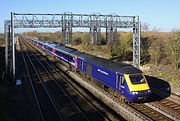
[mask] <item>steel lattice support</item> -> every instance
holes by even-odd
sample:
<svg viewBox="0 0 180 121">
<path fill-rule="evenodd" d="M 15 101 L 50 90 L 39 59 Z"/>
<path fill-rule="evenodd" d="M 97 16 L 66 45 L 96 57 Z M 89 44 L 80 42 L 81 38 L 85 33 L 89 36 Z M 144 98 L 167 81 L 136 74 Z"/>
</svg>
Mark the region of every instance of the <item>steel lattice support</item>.
<svg viewBox="0 0 180 121">
<path fill-rule="evenodd" d="M 11 78 L 12 74 L 12 67 L 13 63 L 11 62 L 13 62 L 12 57 L 13 59 L 12 54 L 13 56 L 12 51 L 12 46 L 13 42 L 12 44 L 11 31 L 11 21 L 7 20 L 5 20 L 4 23 L 4 30 L 5 44 L 6 45 L 5 48 L 5 61 L 6 67 L 5 65 L 6 69 L 6 79 L 7 77 Z"/>
<path fill-rule="evenodd" d="M 117 27 L 110 27 L 106 28 L 106 39 L 109 43 L 113 42 L 117 42 L 117 38 L 118 40 L 117 35 Z"/>
<path fill-rule="evenodd" d="M 137 18 L 134 17 L 134 22 L 133 33 L 133 65 L 135 65 L 138 69 L 140 66 L 140 28 L 139 17 L 135 17 Z"/>
<path fill-rule="evenodd" d="M 106 28 L 106 38 L 108 42 L 113 42 L 117 41 L 117 29 L 120 28 L 133 28 L 133 65 L 139 68 L 140 64 L 140 36 L 139 17 L 137 16 L 125 16 L 113 15 L 91 14 L 74 14 L 70 13 L 56 14 L 33 14 L 29 13 L 27 14 L 15 13 L 11 13 L 11 21 L 7 22 L 6 20 L 5 23 L 5 28 L 4 28 L 6 44 L 6 70 L 10 69 L 9 74 L 13 73 L 13 78 L 15 78 L 15 48 L 14 33 L 14 29 L 17 28 L 62 28 L 62 40 L 66 43 L 71 43 L 72 39 L 72 28 L 78 27 L 89 28 L 90 28 L 90 33 L 91 43 L 96 43 L 100 42 L 101 38 L 101 28 Z M 9 72 L 7 71 L 6 75 Z"/>
<path fill-rule="evenodd" d="M 101 28 L 100 27 L 92 26 L 94 27 L 90 27 L 90 33 L 91 43 L 99 43 L 99 42 L 101 38 Z"/>
<path fill-rule="evenodd" d="M 12 64 L 13 62 L 12 67 L 13 72 L 12 70 L 13 73 L 13 77 L 12 75 L 14 81 L 15 79 L 15 49 L 16 51 L 15 46 L 14 32 L 14 15 L 16 14 L 12 13 L 11 14 L 11 30 L 12 44 Z"/>
<path fill-rule="evenodd" d="M 117 17 L 118 19 L 117 15 L 110 15 L 109 19 L 108 17 L 107 19 L 107 23 L 106 34 L 106 38 L 107 42 L 111 43 L 112 42 L 116 42 L 117 40 L 117 24 L 118 20 Z"/>
<path fill-rule="evenodd" d="M 62 32 L 63 42 L 66 43 L 71 43 L 72 41 L 72 31 L 73 17 L 72 13 L 64 13 L 62 16 L 63 19 L 62 20 L 63 25 L 62 26 Z"/>
</svg>

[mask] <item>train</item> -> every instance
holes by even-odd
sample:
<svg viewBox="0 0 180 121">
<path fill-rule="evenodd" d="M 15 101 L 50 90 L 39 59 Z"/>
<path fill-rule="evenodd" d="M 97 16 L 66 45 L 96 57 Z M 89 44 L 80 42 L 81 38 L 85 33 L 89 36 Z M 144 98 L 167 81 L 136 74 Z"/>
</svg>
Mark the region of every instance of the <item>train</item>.
<svg viewBox="0 0 180 121">
<path fill-rule="evenodd" d="M 78 51 L 77 49 L 71 48 L 66 46 L 66 45 L 53 42 L 47 42 L 40 40 L 36 39 L 38 38 L 27 37 L 29 42 L 47 52 L 53 56 L 58 58 L 62 61 L 66 63 L 69 67 L 83 75 L 87 76 L 90 80 L 94 80 L 97 84 L 103 85 L 103 89 L 106 89 L 106 91 L 110 92 L 116 96 L 117 98 L 122 99 L 128 102 L 142 102 L 146 101 L 151 94 L 151 90 L 145 77 L 145 76 L 141 70 L 137 68 L 132 65 L 118 62 L 114 62 L 114 61 L 93 55 Z"/>
</svg>

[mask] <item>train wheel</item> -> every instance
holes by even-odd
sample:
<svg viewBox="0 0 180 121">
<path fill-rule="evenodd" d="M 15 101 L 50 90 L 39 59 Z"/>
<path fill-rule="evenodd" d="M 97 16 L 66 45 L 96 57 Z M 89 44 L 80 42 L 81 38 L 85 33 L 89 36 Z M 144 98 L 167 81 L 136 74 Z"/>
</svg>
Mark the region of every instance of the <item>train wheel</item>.
<svg viewBox="0 0 180 121">
<path fill-rule="evenodd" d="M 130 102 L 126 99 L 124 97 L 124 103 L 128 104 L 128 106 Z"/>
</svg>

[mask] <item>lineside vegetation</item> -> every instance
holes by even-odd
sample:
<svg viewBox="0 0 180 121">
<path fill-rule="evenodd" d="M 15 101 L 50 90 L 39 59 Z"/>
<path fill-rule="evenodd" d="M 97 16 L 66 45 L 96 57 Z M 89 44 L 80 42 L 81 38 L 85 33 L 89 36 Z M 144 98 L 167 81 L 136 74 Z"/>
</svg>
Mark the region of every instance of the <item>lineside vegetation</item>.
<svg viewBox="0 0 180 121">
<path fill-rule="evenodd" d="M 163 79 L 167 81 L 171 84 L 172 90 L 173 88 L 176 92 L 180 91 L 180 82 L 179 84 L 180 76 L 180 31 L 165 32 L 151 31 L 142 31 L 141 34 L 141 64 L 144 68 L 144 66 L 149 66 L 149 70 L 144 70 L 145 74 L 152 75 L 159 78 Z M 120 61 L 127 61 L 131 63 L 133 56 L 132 58 L 133 53 L 132 48 L 133 43 L 132 42 L 132 33 L 130 32 L 119 32 L 118 35 L 118 40 L 117 42 L 112 44 L 108 43 L 107 42 L 105 38 L 105 33 L 102 32 L 101 37 L 100 43 L 98 44 L 91 44 L 90 41 L 90 37 L 88 32 L 75 32 L 73 33 L 73 37 L 72 44 L 68 46 L 70 46 L 76 48 L 80 51 L 103 57 L 109 59 Z M 61 32 L 49 33 L 51 32 L 42 33 L 35 31 L 31 32 L 28 32 L 24 33 L 25 35 L 37 37 L 38 39 L 48 41 L 62 42 L 61 36 L 62 38 L 62 36 Z"/>
<path fill-rule="evenodd" d="M 150 63 L 158 66 L 159 65 L 172 65 L 174 68 L 179 69 L 180 67 L 180 32 L 174 31 L 172 32 L 142 32 L 141 35 L 141 64 L 145 64 Z M 128 32 L 119 32 L 118 35 L 118 43 L 108 44 L 105 38 L 105 33 L 102 33 L 100 43 L 98 44 L 91 44 L 90 41 L 89 33 L 87 32 L 74 32 L 73 35 L 72 46 L 79 49 L 81 51 L 82 51 L 96 55 L 111 59 L 114 58 L 120 59 L 118 60 L 123 61 L 129 60 L 127 61 L 132 61 L 132 33 Z M 32 31 L 34 32 L 28 32 L 24 33 L 25 35 L 34 36 L 41 40 L 49 41 L 62 42 L 61 36 L 61 32 L 49 33 L 40 33 L 36 31 Z"/>
</svg>

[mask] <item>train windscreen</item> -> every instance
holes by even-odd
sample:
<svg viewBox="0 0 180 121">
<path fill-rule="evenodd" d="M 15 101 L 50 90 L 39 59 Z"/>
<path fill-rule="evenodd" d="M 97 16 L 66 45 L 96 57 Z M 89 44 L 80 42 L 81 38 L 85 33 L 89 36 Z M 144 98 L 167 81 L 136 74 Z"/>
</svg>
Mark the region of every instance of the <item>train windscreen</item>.
<svg viewBox="0 0 180 121">
<path fill-rule="evenodd" d="M 145 83 L 145 77 L 141 74 L 132 74 L 134 75 L 129 75 L 130 81 L 131 79 L 132 84 L 140 84 Z"/>
</svg>

